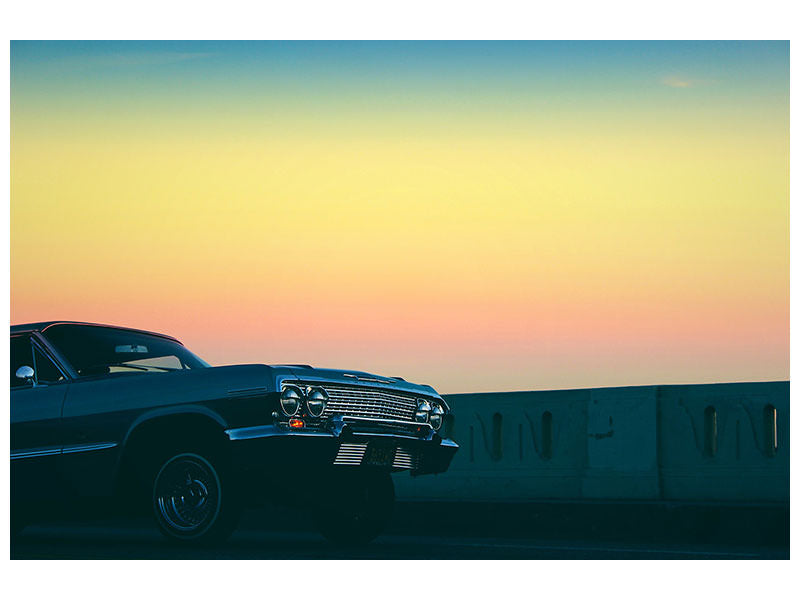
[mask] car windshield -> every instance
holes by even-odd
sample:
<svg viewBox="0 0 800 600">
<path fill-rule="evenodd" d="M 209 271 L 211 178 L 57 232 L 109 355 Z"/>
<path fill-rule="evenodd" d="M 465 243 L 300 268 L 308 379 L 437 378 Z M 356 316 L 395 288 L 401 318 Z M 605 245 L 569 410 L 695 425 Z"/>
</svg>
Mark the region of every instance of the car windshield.
<svg viewBox="0 0 800 600">
<path fill-rule="evenodd" d="M 91 376 L 122 372 L 163 372 L 177 370 L 203 368 L 210 366 L 179 343 L 159 336 L 107 327 L 87 325 L 62 324 L 48 327 L 42 333 L 59 350 L 81 376 Z"/>
</svg>

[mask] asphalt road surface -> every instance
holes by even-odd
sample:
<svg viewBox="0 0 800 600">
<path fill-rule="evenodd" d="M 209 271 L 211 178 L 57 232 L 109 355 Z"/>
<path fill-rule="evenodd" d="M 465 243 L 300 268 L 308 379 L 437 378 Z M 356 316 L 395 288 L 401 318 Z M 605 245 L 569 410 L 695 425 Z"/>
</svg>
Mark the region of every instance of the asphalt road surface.
<svg viewBox="0 0 800 600">
<path fill-rule="evenodd" d="M 345 550 L 332 546 L 317 534 L 309 531 L 277 531 L 247 528 L 239 530 L 223 545 L 213 548 L 186 549 L 174 546 L 165 541 L 148 519 L 130 519 L 83 525 L 64 523 L 29 526 L 11 543 L 11 559 L 344 559 L 788 559 L 788 549 L 777 547 L 749 547 L 718 545 L 602 541 L 471 537 L 403 535 L 391 533 L 380 537 L 367 547 Z"/>
</svg>

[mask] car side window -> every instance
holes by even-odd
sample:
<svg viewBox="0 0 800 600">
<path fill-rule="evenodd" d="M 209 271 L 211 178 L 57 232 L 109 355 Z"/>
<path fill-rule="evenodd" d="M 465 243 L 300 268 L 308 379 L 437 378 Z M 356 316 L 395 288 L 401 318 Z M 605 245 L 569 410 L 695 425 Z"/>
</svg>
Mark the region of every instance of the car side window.
<svg viewBox="0 0 800 600">
<path fill-rule="evenodd" d="M 65 380 L 61 372 L 56 366 L 38 347 L 34 346 L 35 374 L 37 383 L 55 383 Z"/>
<path fill-rule="evenodd" d="M 18 378 L 16 375 L 17 370 L 23 366 L 34 368 L 34 363 L 31 343 L 29 336 L 16 336 L 11 338 L 10 351 L 11 369 L 10 367 L 11 385 L 12 388 L 23 387 L 30 384 L 23 379 Z"/>
</svg>

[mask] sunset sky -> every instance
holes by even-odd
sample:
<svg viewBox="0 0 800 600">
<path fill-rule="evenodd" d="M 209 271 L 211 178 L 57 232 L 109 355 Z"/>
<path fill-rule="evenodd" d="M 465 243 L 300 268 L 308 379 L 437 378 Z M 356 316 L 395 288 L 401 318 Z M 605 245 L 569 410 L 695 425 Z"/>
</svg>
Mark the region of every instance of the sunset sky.
<svg viewBox="0 0 800 600">
<path fill-rule="evenodd" d="M 11 52 L 11 323 L 65 318 L 123 325 L 171 333 L 212 364 L 297 362 L 397 375 L 450 392 L 789 379 L 789 42 L 527 43 L 378 43 L 12 42 Z"/>
</svg>

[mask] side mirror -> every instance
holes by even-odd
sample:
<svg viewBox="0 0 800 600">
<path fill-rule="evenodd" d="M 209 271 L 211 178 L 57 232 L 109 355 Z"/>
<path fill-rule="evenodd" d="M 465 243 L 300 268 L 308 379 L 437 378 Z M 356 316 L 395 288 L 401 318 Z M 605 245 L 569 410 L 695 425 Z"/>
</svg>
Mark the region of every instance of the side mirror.
<svg viewBox="0 0 800 600">
<path fill-rule="evenodd" d="M 34 371 L 32 367 L 24 365 L 17 369 L 15 375 L 18 379 L 22 379 L 27 383 L 34 383 Z"/>
</svg>

